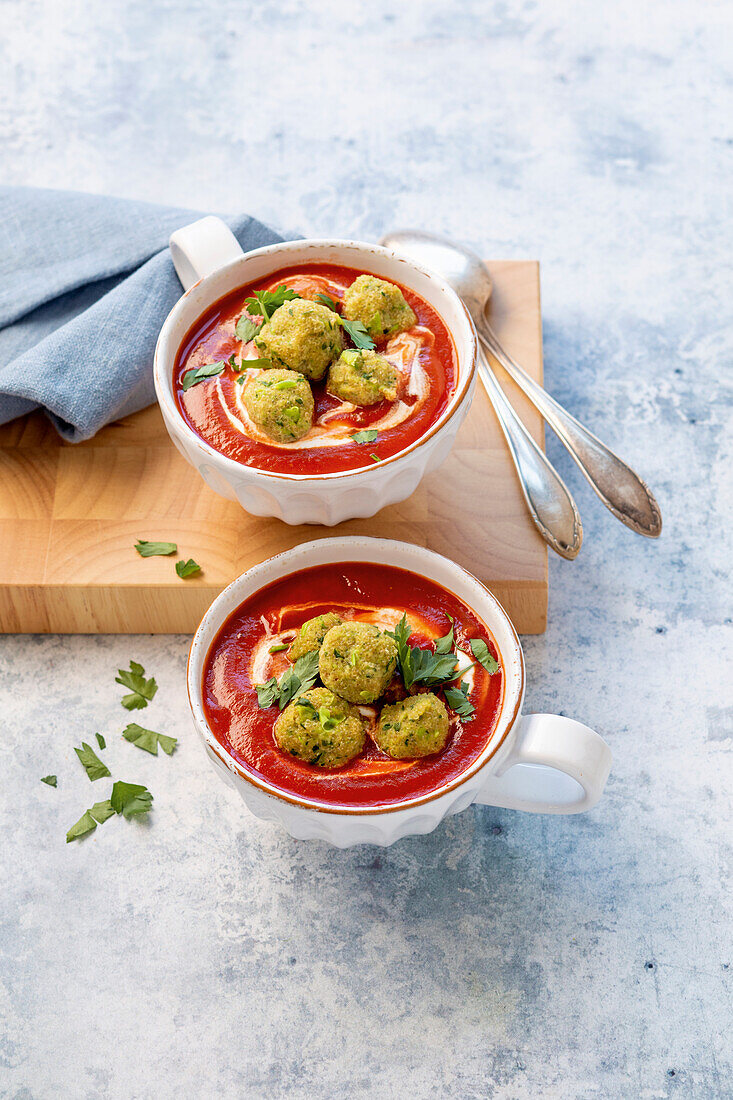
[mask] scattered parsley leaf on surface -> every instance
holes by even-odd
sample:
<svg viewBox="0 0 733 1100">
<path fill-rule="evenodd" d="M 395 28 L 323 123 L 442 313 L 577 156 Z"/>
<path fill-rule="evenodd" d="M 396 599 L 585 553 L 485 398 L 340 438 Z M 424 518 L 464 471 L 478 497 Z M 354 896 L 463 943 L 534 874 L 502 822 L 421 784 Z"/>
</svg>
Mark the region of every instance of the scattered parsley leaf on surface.
<svg viewBox="0 0 733 1100">
<path fill-rule="evenodd" d="M 328 295 L 324 293 L 318 293 L 315 298 L 316 302 L 320 303 L 335 312 L 337 312 L 338 308 L 336 301 Z"/>
<path fill-rule="evenodd" d="M 58 787 L 57 786 L 57 775 L 49 775 L 41 778 L 41 782 L 54 788 Z"/>
<path fill-rule="evenodd" d="M 436 639 L 435 644 L 435 653 L 449 653 L 453 650 L 454 644 L 454 619 L 450 614 L 446 613 L 446 617 L 449 621 L 451 625 L 447 634 L 440 638 Z"/>
<path fill-rule="evenodd" d="M 96 803 L 84 813 L 66 835 L 67 843 L 87 835 L 95 830 L 98 824 L 102 824 L 115 815 L 121 813 L 128 819 L 135 814 L 147 812 L 151 807 L 153 796 L 142 786 L 117 782 L 113 786 L 111 798 Z"/>
<path fill-rule="evenodd" d="M 134 546 L 140 556 L 144 557 L 159 556 L 166 556 L 177 552 L 177 544 L 170 542 L 159 542 L 143 540 L 138 540 Z"/>
<path fill-rule="evenodd" d="M 379 457 L 376 453 L 372 453 L 371 452 L 370 457 L 373 461 L 377 462 L 381 461 L 380 456 Z"/>
<path fill-rule="evenodd" d="M 280 285 L 273 291 L 256 291 L 252 297 L 246 299 L 245 306 L 249 313 L 263 316 L 265 322 L 269 321 L 274 312 L 287 301 L 293 300 L 301 296 L 284 285 Z"/>
<path fill-rule="evenodd" d="M 237 321 L 235 328 L 235 334 L 238 339 L 245 343 L 249 342 L 257 333 L 262 324 L 262 320 L 258 321 L 254 321 L 244 312 Z"/>
<path fill-rule="evenodd" d="M 82 742 L 82 748 L 75 747 L 74 750 L 86 772 L 90 781 L 95 781 L 101 778 L 109 777 L 111 774 L 108 768 L 97 756 L 93 749 L 86 742 Z"/>
<path fill-rule="evenodd" d="M 357 432 L 351 436 L 352 441 L 358 444 L 372 443 L 378 439 L 378 430 L 374 429 L 365 429 Z"/>
<path fill-rule="evenodd" d="M 447 704 L 460 718 L 470 718 L 475 712 L 475 708 L 468 698 L 468 689 L 466 684 L 461 681 L 458 687 L 444 687 L 443 692 Z"/>
<path fill-rule="evenodd" d="M 359 350 L 373 350 L 376 346 L 362 321 L 350 321 L 342 317 L 339 317 L 340 322 L 354 344 Z"/>
<path fill-rule="evenodd" d="M 159 745 L 167 755 L 171 755 L 177 746 L 177 739 L 142 727 L 136 723 L 130 723 L 123 732 L 123 738 L 137 747 L 153 755 L 157 755 Z"/>
<path fill-rule="evenodd" d="M 94 831 L 97 827 L 97 823 L 88 809 L 82 816 L 71 828 L 66 835 L 66 841 L 67 843 L 80 838 Z"/>
<path fill-rule="evenodd" d="M 87 812 L 100 824 L 102 824 L 116 813 L 112 805 L 111 801 L 108 799 L 95 803 Z"/>
<path fill-rule="evenodd" d="M 482 638 L 474 638 L 469 641 L 471 650 L 476 658 L 479 662 L 489 674 L 495 674 L 499 669 L 499 664 L 490 652 L 486 643 Z"/>
<path fill-rule="evenodd" d="M 139 663 L 130 660 L 130 670 L 119 669 L 115 682 L 131 689 L 131 694 L 124 696 L 121 700 L 122 705 L 129 710 L 145 708 L 154 697 L 157 691 L 157 685 L 154 678 L 144 679 L 144 669 Z"/>
<path fill-rule="evenodd" d="M 186 561 L 182 560 L 175 562 L 175 568 L 177 575 L 181 578 L 185 578 L 201 571 L 201 567 L 191 558 Z"/>
<path fill-rule="evenodd" d="M 205 380 L 219 375 L 223 372 L 227 365 L 226 361 L 219 361 L 209 364 L 204 364 L 196 368 L 191 369 L 185 372 L 181 380 L 182 389 L 186 391 L 195 385 Z"/>
<path fill-rule="evenodd" d="M 106 742 L 104 737 L 100 733 L 96 733 L 95 736 L 100 750 L 104 750 L 106 747 Z"/>
<path fill-rule="evenodd" d="M 144 785 L 132 784 L 121 781 L 116 781 L 113 786 L 110 802 L 115 812 L 120 813 L 128 820 L 135 815 L 149 812 L 152 808 L 153 796 Z"/>
</svg>

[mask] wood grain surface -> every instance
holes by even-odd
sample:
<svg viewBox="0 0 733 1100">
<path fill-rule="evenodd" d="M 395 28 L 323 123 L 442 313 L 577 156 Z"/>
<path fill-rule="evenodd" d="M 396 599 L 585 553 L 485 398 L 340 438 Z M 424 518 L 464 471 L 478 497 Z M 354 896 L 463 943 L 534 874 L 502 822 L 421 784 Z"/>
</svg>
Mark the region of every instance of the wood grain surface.
<svg viewBox="0 0 733 1100">
<path fill-rule="evenodd" d="M 217 593 L 249 566 L 304 541 L 339 534 L 368 534 L 420 543 L 452 558 L 483 580 L 506 608 L 520 633 L 541 633 L 546 627 L 548 583 L 547 552 L 528 515 L 496 417 L 479 382 L 472 408 L 446 464 L 424 480 L 412 497 L 370 519 L 349 521 L 334 528 L 308 526 L 290 527 L 277 520 L 254 517 L 212 492 L 170 444 L 157 405 L 110 425 L 85 444 L 66 445 L 41 413 L 35 413 L 0 428 L 0 631 L 30 633 L 191 633 Z M 531 261 L 496 261 L 489 264 L 495 283 L 490 319 L 507 348 L 537 380 L 542 381 L 542 347 L 538 263 Z M 134 549 L 136 539 L 176 541 L 181 556 L 195 558 L 202 565 L 202 574 L 182 581 L 174 571 L 174 558 L 141 558 Z M 535 438 L 543 444 L 542 419 L 503 372 L 498 373 L 503 386 Z"/>
</svg>

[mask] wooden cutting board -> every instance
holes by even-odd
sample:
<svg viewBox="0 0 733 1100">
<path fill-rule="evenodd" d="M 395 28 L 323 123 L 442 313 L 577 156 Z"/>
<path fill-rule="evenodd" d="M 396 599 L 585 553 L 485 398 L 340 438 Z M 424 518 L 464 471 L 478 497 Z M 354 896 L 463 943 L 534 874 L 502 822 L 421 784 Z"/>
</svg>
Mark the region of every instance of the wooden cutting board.
<svg viewBox="0 0 733 1100">
<path fill-rule="evenodd" d="M 465 566 L 491 589 L 510 614 L 519 632 L 539 633 L 545 630 L 548 589 L 547 550 L 528 516 L 498 423 L 479 381 L 471 411 L 444 466 L 424 480 L 410 500 L 388 507 L 371 519 L 349 521 L 337 527 L 288 526 L 276 520 L 253 517 L 211 491 L 171 445 L 156 405 L 110 425 L 85 444 L 64 444 L 43 414 L 35 413 L 0 428 L 0 631 L 7 633 L 192 633 L 212 600 L 234 577 L 264 558 L 311 539 L 349 533 L 394 538 L 428 546 Z M 497 261 L 489 264 L 495 285 L 490 318 L 505 346 L 537 380 L 542 381 L 542 347 L 538 263 L 530 261 Z M 174 558 L 141 558 L 134 549 L 136 539 L 176 541 L 180 554 L 201 564 L 203 574 L 181 581 L 174 571 Z M 499 374 L 509 396 L 537 441 L 543 444 L 542 420 L 506 375 Z"/>
</svg>

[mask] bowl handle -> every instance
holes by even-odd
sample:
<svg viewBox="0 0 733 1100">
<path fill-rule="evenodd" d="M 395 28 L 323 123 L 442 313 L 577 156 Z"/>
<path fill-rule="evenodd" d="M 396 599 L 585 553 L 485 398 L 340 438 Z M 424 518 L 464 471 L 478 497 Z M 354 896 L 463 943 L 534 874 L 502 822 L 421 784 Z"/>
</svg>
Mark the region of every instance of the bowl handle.
<svg viewBox="0 0 733 1100">
<path fill-rule="evenodd" d="M 243 251 L 234 235 L 228 227 L 219 217 L 207 216 L 174 232 L 169 239 L 169 245 L 174 266 L 183 287 L 187 291 L 200 280 L 242 255 Z"/>
<path fill-rule="evenodd" d="M 566 717 L 544 714 L 532 714 L 520 718 L 517 736 L 509 756 L 498 772 L 487 779 L 474 800 L 478 803 L 537 813 L 572 814 L 584 811 L 595 805 L 601 796 L 610 770 L 612 759 L 610 748 L 602 738 L 587 726 Z"/>
</svg>

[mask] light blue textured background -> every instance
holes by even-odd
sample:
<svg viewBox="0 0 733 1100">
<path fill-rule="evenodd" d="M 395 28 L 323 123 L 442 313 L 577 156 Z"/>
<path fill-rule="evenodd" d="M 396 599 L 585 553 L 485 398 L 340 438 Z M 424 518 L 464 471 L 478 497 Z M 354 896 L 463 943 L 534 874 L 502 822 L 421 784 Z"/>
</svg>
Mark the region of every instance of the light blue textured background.
<svg viewBox="0 0 733 1100">
<path fill-rule="evenodd" d="M 466 238 L 489 256 L 541 258 L 547 386 L 645 475 L 658 495 L 666 523 L 661 543 L 648 544 L 614 523 L 551 440 L 549 451 L 577 494 L 587 534 L 577 562 L 551 561 L 550 629 L 526 643 L 530 709 L 564 710 L 600 730 L 614 747 L 615 765 L 603 805 L 580 819 L 533 817 L 487 808 L 471 809 L 424 838 L 346 852 L 297 843 L 248 815 L 206 764 L 186 719 L 184 638 L 1 638 L 0 1091 L 16 1098 L 313 1097 L 704 1098 L 730 1096 L 731 868 L 731 301 L 731 10 L 725 1 L 649 0 L 645 3 L 315 2 L 4 0 L 0 72 L 2 181 L 100 191 L 211 210 L 245 210 L 294 232 L 375 238 L 394 225 L 420 225 Z M 157 800 L 150 823 L 108 822 L 86 843 L 65 847 L 63 833 L 106 784 L 89 785 L 71 749 L 97 728 L 108 736 L 112 771 L 149 784 Z M 181 739 L 173 759 L 146 757 L 118 738 L 125 720 L 113 675 L 133 656 L 161 683 L 145 721 Z M 47 771 L 60 774 L 56 792 L 38 782 Z"/>
</svg>

